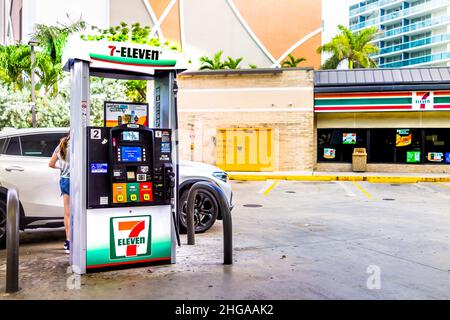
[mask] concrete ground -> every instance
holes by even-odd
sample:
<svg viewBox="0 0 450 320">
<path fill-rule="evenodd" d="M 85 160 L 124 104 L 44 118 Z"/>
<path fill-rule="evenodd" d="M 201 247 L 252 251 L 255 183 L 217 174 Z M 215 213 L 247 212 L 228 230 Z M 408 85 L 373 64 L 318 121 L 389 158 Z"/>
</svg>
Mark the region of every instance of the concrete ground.
<svg viewBox="0 0 450 320">
<path fill-rule="evenodd" d="M 21 234 L 20 260 L 21 292 L 10 295 L 4 294 L 5 282 L 5 251 L 0 251 L 0 299 L 450 299 L 450 183 L 378 184 L 363 182 L 233 181 L 235 208 L 233 212 L 234 244 L 234 265 L 222 266 L 221 222 L 217 223 L 209 232 L 197 236 L 197 246 L 183 246 L 178 249 L 178 264 L 144 267 L 85 275 L 80 278 L 70 273 L 67 255 L 62 251 L 63 231 L 41 231 Z M 249 203 L 263 207 L 246 207 Z"/>
</svg>

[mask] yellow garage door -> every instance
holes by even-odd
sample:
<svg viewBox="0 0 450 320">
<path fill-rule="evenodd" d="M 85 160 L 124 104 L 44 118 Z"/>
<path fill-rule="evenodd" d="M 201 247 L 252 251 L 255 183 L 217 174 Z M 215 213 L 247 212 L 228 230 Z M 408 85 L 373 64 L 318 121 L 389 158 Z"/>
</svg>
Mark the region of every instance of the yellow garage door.
<svg viewBox="0 0 450 320">
<path fill-rule="evenodd" d="M 216 165 L 226 171 L 273 171 L 273 132 L 271 128 L 226 128 L 217 130 L 216 149 L 216 157 L 217 161 Z"/>
</svg>

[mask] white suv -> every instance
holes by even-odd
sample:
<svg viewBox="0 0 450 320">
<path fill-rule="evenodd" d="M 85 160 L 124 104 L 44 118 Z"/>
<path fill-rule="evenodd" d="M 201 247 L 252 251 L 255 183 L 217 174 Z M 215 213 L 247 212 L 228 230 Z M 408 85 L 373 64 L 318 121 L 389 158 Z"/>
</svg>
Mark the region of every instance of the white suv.
<svg viewBox="0 0 450 320">
<path fill-rule="evenodd" d="M 6 200 L 8 188 L 17 188 L 20 199 L 20 230 L 47 227 L 63 227 L 63 202 L 60 196 L 59 183 L 59 171 L 48 167 L 49 160 L 60 139 L 69 132 L 69 128 L 40 128 L 38 129 L 8 129 L 0 132 L 0 247 L 5 246 L 6 230 Z M 231 209 L 232 192 L 227 175 L 224 171 L 214 166 L 190 161 L 180 161 L 179 172 L 179 178 L 180 222 L 181 229 L 185 231 L 186 223 L 186 206 L 188 190 L 196 181 L 208 181 L 216 183 L 224 191 Z M 221 219 L 221 214 L 218 202 L 214 195 L 207 190 L 200 190 L 197 196 L 195 214 L 196 232 L 203 232 L 209 229 L 217 219 Z"/>
</svg>

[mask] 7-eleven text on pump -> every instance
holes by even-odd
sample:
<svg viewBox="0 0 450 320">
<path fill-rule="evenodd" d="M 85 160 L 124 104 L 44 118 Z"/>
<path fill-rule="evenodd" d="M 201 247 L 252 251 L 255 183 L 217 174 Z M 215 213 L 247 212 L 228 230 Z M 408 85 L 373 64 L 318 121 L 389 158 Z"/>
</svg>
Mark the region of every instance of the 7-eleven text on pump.
<svg viewBox="0 0 450 320">
<path fill-rule="evenodd" d="M 128 258 L 147 255 L 151 255 L 151 239 L 150 230 L 151 216 L 136 216 L 134 217 L 129 217 L 111 218 L 111 236 L 110 247 L 111 259 Z"/>
</svg>

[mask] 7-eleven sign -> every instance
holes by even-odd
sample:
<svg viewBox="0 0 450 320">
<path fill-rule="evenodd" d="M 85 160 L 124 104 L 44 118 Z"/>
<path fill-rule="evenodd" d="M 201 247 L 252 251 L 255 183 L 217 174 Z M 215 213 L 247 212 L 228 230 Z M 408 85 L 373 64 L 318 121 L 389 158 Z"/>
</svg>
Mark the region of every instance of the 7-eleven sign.
<svg viewBox="0 0 450 320">
<path fill-rule="evenodd" d="M 151 239 L 150 230 L 151 216 L 134 216 L 130 217 L 126 217 L 110 218 L 110 255 L 111 259 L 115 259 L 128 258 L 140 256 L 147 256 L 151 254 Z"/>
</svg>

